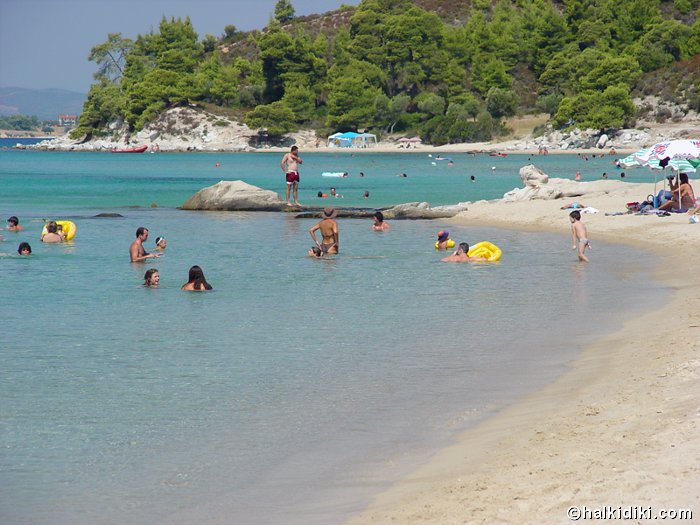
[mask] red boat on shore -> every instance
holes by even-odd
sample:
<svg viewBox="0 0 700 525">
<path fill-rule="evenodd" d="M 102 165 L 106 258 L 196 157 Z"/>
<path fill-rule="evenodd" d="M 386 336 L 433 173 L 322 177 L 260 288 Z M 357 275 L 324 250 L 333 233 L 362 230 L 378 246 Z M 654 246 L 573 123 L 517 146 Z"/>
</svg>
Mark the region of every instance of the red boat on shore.
<svg viewBox="0 0 700 525">
<path fill-rule="evenodd" d="M 148 148 L 147 144 L 142 146 L 134 147 L 130 148 L 118 149 L 112 149 L 112 153 L 141 153 L 145 152 Z"/>
</svg>

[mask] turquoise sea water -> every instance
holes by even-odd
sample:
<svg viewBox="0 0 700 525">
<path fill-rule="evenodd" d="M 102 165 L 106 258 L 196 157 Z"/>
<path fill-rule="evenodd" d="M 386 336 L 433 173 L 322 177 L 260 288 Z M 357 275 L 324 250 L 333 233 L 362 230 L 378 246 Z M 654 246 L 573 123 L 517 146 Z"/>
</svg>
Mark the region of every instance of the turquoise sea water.
<svg viewBox="0 0 700 525">
<path fill-rule="evenodd" d="M 584 344 L 630 315 L 627 298 L 650 293 L 648 270 L 653 262 L 638 251 L 593 241 L 592 264 L 581 265 L 570 250 L 566 214 L 562 212 L 562 235 L 522 233 L 493 229 L 448 226 L 456 240 L 490 240 L 504 249 L 503 261 L 489 265 L 446 265 L 431 247 L 440 221 L 394 221 L 390 232 L 371 232 L 369 220 L 340 220 L 341 256 L 326 261 L 304 256 L 311 243 L 307 230 L 315 221 L 274 213 L 184 212 L 176 209 L 192 192 L 223 179 L 237 179 L 279 191 L 283 179 L 277 154 L 183 154 L 127 155 L 1 151 L 0 156 L 0 214 L 19 216 L 25 232 L 3 232 L 0 252 L 14 254 L 20 240 L 32 243 L 32 257 L 1 256 L 3 323 L 0 340 L 0 522 L 15 524 L 175 523 L 334 524 L 361 508 L 373 495 L 467 427 L 563 372 Z M 315 193 L 334 184 L 345 197 L 332 204 L 382 206 L 411 200 L 439 204 L 498 197 L 519 184 L 517 170 L 528 158 L 454 155 L 455 167 L 433 166 L 426 154 L 307 154 L 303 155 L 301 202 L 316 203 Z M 578 168 L 587 179 L 608 170 L 610 157 L 585 161 L 573 155 L 532 159 L 552 176 L 572 176 Z M 169 239 L 165 256 L 143 266 L 128 263 L 128 247 L 138 225 L 150 228 L 149 250 L 158 234 Z M 45 218 L 71 218 L 79 227 L 74 242 L 44 246 L 37 240 Z M 191 265 L 200 264 L 215 291 L 199 295 L 179 291 Z M 153 265 L 161 271 L 160 289 L 141 288 L 143 272 Z M 348 179 L 324 180 L 321 171 L 351 172 Z M 122 218 L 95 218 L 99 212 L 118 212 Z"/>
</svg>

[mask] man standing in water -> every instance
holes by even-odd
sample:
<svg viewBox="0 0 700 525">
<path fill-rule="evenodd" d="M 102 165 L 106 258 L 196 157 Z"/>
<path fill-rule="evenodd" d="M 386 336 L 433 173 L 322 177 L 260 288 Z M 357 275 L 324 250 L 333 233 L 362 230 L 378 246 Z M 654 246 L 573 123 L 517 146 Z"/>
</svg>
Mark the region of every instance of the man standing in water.
<svg viewBox="0 0 700 525">
<path fill-rule="evenodd" d="M 339 236 L 337 223 L 334 219 L 337 215 L 337 211 L 332 207 L 329 206 L 323 209 L 321 221 L 311 228 L 309 232 L 316 245 L 321 251 L 323 255 L 328 254 L 337 254 L 339 246 Z M 322 237 L 320 244 L 315 233 L 318 230 L 320 230 Z"/>
<path fill-rule="evenodd" d="M 133 241 L 130 247 L 130 259 L 132 263 L 137 262 L 142 262 L 150 258 L 156 258 L 161 256 L 161 253 L 155 254 L 148 254 L 142 244 L 148 239 L 149 230 L 144 227 L 139 227 L 136 232 L 136 240 Z"/>
<path fill-rule="evenodd" d="M 290 189 L 294 190 L 293 191 L 294 204 L 298 206 L 301 204 L 298 201 L 298 187 L 300 179 L 298 169 L 298 164 L 302 164 L 302 161 L 298 155 L 298 148 L 296 145 L 291 147 L 290 152 L 284 155 L 280 165 L 286 177 L 286 202 L 288 206 L 291 206 L 290 199 Z"/>
</svg>

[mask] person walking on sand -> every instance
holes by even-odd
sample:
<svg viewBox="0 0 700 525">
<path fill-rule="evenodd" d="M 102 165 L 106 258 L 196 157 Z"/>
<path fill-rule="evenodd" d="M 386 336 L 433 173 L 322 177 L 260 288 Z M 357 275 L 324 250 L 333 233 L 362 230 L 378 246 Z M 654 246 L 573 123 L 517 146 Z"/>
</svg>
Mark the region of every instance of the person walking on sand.
<svg viewBox="0 0 700 525">
<path fill-rule="evenodd" d="M 329 206 L 323 209 L 321 221 L 308 230 L 314 242 L 321 250 L 322 254 L 337 254 L 339 250 L 339 235 L 337 222 L 333 219 L 337 216 L 337 211 L 332 207 Z M 322 237 L 320 244 L 315 233 L 319 229 Z"/>
<path fill-rule="evenodd" d="M 580 221 L 581 215 L 578 210 L 575 210 L 570 213 L 570 217 L 572 236 L 572 250 L 576 250 L 578 247 L 578 257 L 580 261 L 589 262 L 589 259 L 585 256 L 584 252 L 586 248 L 591 249 L 590 243 L 587 237 L 587 227 Z"/>
<path fill-rule="evenodd" d="M 284 155 L 280 164 L 282 170 L 285 174 L 286 178 L 286 204 L 291 207 L 290 198 L 290 188 L 293 192 L 294 205 L 299 206 L 298 197 L 298 187 L 300 179 L 298 169 L 298 165 L 302 164 L 302 160 L 298 155 L 298 148 L 296 145 L 291 147 L 290 152 Z"/>
<path fill-rule="evenodd" d="M 161 256 L 161 253 L 151 254 L 145 251 L 143 244 L 148 238 L 149 230 L 144 227 L 139 227 L 136 231 L 136 239 L 131 243 L 129 251 L 130 253 L 130 259 L 132 263 L 139 262 L 143 262 L 150 258 L 156 258 Z"/>
<path fill-rule="evenodd" d="M 457 251 L 450 255 L 440 260 L 443 262 L 455 262 L 459 263 L 468 262 L 473 262 L 486 261 L 487 259 L 483 257 L 470 257 L 468 254 L 469 248 L 469 244 L 465 242 L 459 244 Z"/>
</svg>

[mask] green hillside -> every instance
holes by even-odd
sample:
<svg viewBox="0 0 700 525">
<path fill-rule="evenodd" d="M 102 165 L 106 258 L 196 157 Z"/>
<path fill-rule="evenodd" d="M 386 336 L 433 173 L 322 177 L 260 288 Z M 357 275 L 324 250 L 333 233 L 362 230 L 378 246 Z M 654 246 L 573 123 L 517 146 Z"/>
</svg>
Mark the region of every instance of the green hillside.
<svg viewBox="0 0 700 525">
<path fill-rule="evenodd" d="M 90 58 L 99 65 L 99 81 L 91 87 L 74 137 L 103 135 L 108 122 L 122 118 L 133 132 L 140 129 L 165 109 L 182 104 L 196 104 L 218 113 L 239 115 L 249 125 L 274 137 L 303 127 L 326 131 L 368 129 L 380 134 L 390 132 L 416 133 L 432 144 L 489 140 L 504 132 L 503 118 L 530 112 L 548 112 L 555 127 L 618 128 L 633 123 L 638 110 L 631 100 L 637 94 L 657 94 L 689 109 L 700 110 L 700 74 L 697 66 L 700 53 L 700 0 L 578 0 L 462 1 L 436 0 L 363 0 L 359 6 L 307 17 L 295 17 L 292 1 L 278 0 L 274 19 L 265 30 L 245 33 L 227 24 L 220 39 L 207 34 L 201 39 L 188 19 L 163 19 L 157 31 L 132 41 L 114 33 L 93 49 Z"/>
</svg>

